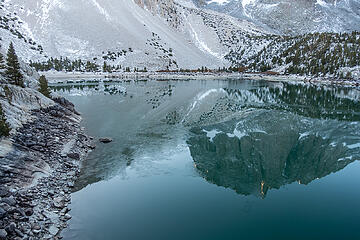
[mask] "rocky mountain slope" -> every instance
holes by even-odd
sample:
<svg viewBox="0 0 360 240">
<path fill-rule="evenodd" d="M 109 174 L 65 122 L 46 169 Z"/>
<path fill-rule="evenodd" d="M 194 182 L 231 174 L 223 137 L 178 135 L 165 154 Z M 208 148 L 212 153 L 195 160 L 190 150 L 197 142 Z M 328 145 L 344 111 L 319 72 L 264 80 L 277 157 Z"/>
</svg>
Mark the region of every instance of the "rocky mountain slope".
<svg viewBox="0 0 360 240">
<path fill-rule="evenodd" d="M 120 65 L 124 68 L 129 67 L 156 69 L 198 68 L 204 66 L 211 68 L 229 66 L 230 62 L 225 57 L 229 52 L 229 45 L 241 45 L 250 56 L 259 51 L 263 47 L 248 36 L 268 35 L 270 33 L 246 20 L 241 20 L 222 14 L 197 8 L 190 1 L 129 0 L 119 1 L 115 3 L 108 0 L 79 1 L 75 3 L 69 0 L 53 1 L 38 0 L 24 1 L 16 0 L 8 1 L 2 0 L 1 15 L 12 16 L 16 24 L 12 27 L 2 29 L 3 45 L 8 45 L 10 41 L 15 41 L 17 47 L 26 61 L 43 61 L 51 57 L 67 57 L 74 59 L 90 60 L 102 65 L 105 60 L 113 65 Z M 39 42 L 37 49 L 32 51 L 27 50 L 35 40 Z M 16 37 L 20 34 L 29 41 L 19 41 Z M 17 35 L 10 33 L 18 31 Z"/>
<path fill-rule="evenodd" d="M 225 65 L 221 57 L 221 46 L 210 37 L 213 33 L 209 30 L 204 31 L 205 36 L 198 34 L 202 23 L 196 15 L 186 13 L 171 1 L 166 2 L 162 5 L 148 2 L 128 0 L 114 2 L 105 0 L 81 1 L 74 2 L 69 0 L 53 1 L 38 0 L 26 1 L 14 0 L 16 1 L 4 1 L 2 12 L 16 14 L 22 23 L 19 27 L 23 32 L 28 32 L 28 36 L 33 36 L 45 49 L 46 55 L 54 57 L 68 56 L 74 59 L 99 59 L 100 63 L 105 57 L 114 56 L 111 60 L 115 64 L 140 67 L 145 66 L 149 68 L 168 67 L 192 67 L 200 64 L 214 66 Z M 27 53 L 26 59 L 42 59 L 38 53 Z M 201 45 L 206 46 L 211 44 L 215 45 L 210 47 L 217 55 L 197 47 Z M 4 44 L 15 38 L 11 36 L 3 39 Z M 187 18 L 182 18 L 182 14 L 190 14 Z M 203 43 L 207 38 L 209 43 Z"/>
<path fill-rule="evenodd" d="M 275 33 L 297 35 L 312 32 L 339 32 L 359 30 L 360 26 L 360 0 L 299 0 L 295 1 L 289 0 L 202 0 L 192 0 L 200 8 L 211 9 L 228 14 L 237 18 L 243 19 L 247 19 L 252 22 L 262 25 Z"/>
</svg>

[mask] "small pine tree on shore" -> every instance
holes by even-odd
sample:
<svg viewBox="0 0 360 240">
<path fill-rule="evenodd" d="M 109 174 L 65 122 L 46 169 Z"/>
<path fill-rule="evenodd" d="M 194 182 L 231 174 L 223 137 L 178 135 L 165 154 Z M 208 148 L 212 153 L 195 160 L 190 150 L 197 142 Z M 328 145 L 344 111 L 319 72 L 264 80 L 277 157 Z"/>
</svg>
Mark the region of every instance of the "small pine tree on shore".
<svg viewBox="0 0 360 240">
<path fill-rule="evenodd" d="M 43 74 L 39 79 L 39 92 L 40 92 L 45 96 L 49 98 L 50 98 L 51 91 L 50 90 L 48 86 L 48 82 L 45 76 Z"/>
<path fill-rule="evenodd" d="M 10 43 L 10 44 L 7 55 L 6 68 L 5 75 L 10 84 L 18 85 L 19 86 L 24 87 L 24 81 L 23 83 L 24 78 L 20 70 L 20 65 L 14 47 L 12 43 Z"/>
<path fill-rule="evenodd" d="M 3 112 L 2 106 L 0 104 L 0 137 L 5 136 L 9 136 L 11 128 L 10 130 L 10 128 L 7 122 L 6 121 L 5 116 Z"/>
<path fill-rule="evenodd" d="M 0 52 L 0 71 L 4 70 L 5 68 L 6 70 L 5 59 L 4 61 L 4 57 Z"/>
</svg>

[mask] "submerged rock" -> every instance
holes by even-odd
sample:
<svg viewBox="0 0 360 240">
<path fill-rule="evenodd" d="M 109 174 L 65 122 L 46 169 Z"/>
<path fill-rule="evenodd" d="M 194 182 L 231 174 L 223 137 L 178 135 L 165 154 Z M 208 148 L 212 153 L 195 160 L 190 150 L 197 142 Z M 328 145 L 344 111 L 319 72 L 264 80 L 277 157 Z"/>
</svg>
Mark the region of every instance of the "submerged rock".
<svg viewBox="0 0 360 240">
<path fill-rule="evenodd" d="M 87 146 L 87 147 L 93 150 L 96 149 L 96 145 L 94 144 L 90 144 L 88 145 Z"/>
<path fill-rule="evenodd" d="M 108 137 L 104 138 L 100 138 L 99 141 L 103 143 L 109 143 L 113 141 L 111 138 L 106 138 Z"/>
</svg>

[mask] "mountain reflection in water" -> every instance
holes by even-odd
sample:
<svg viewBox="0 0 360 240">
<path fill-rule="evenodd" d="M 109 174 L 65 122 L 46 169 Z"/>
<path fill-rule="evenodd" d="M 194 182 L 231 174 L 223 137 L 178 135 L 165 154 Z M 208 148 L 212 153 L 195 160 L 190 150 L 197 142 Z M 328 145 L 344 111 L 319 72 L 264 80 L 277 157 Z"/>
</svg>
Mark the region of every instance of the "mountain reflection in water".
<svg viewBox="0 0 360 240">
<path fill-rule="evenodd" d="M 108 146 L 100 145 L 83 164 L 82 173 L 76 185 L 75 192 L 90 184 L 125 173 L 127 168 L 139 161 L 139 156 L 161 146 L 169 148 L 175 139 L 186 139 L 193 159 L 201 175 L 210 182 L 233 189 L 242 194 L 252 194 L 264 197 L 269 189 L 277 188 L 296 181 L 305 184 L 339 170 L 358 158 L 360 148 L 360 119 L 359 90 L 354 88 L 319 86 L 305 84 L 283 83 L 273 83 L 258 81 L 227 80 L 229 81 L 197 81 L 179 82 L 175 81 L 153 82 L 129 82 L 78 84 L 66 84 L 53 86 L 53 90 L 68 96 L 84 114 L 86 128 L 91 130 L 91 135 L 101 137 L 105 135 L 116 140 Z M 179 135 L 174 132 L 190 132 L 190 136 Z"/>
<path fill-rule="evenodd" d="M 206 180 L 219 186 L 230 188 L 243 195 L 253 195 L 265 197 L 269 189 L 278 189 L 282 186 L 295 182 L 302 184 L 307 184 L 316 179 L 321 178 L 331 173 L 341 170 L 349 164 L 359 158 L 359 153 L 356 141 L 360 143 L 358 132 L 358 124 L 333 120 L 325 120 L 306 118 L 290 113 L 271 110 L 252 110 L 241 119 L 204 127 L 196 127 L 191 130 L 193 134 L 187 141 L 197 170 Z"/>
<path fill-rule="evenodd" d="M 360 118 L 359 94 L 357 89 L 329 87 L 300 84 L 283 83 L 275 86 L 246 89 L 238 88 L 230 84 L 228 88 L 224 88 L 226 95 L 220 99 L 211 111 L 202 115 L 202 120 L 198 126 L 192 128 L 193 135 L 187 140 L 193 160 L 198 171 L 206 180 L 219 186 L 230 188 L 243 195 L 254 195 L 265 197 L 269 189 L 277 189 L 284 185 L 296 182 L 303 184 L 307 184 L 314 180 L 340 170 L 352 162 L 359 159 L 360 135 L 358 122 Z M 219 109 L 239 114 L 231 116 L 228 121 L 212 124 L 205 116 L 217 115 Z"/>
</svg>

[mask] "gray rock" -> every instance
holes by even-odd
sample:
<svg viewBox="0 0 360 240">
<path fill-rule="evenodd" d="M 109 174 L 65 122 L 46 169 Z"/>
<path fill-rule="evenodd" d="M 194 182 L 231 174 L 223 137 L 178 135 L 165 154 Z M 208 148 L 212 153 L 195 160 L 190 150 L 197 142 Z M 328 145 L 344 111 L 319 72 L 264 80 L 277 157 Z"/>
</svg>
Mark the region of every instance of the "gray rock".
<svg viewBox="0 0 360 240">
<path fill-rule="evenodd" d="M 56 226 L 52 225 L 53 226 L 50 226 L 49 230 L 48 230 L 51 235 L 56 236 L 58 234 L 59 230 Z"/>
<path fill-rule="evenodd" d="M 12 206 L 16 205 L 16 201 L 14 197 L 12 196 L 5 198 L 2 199 L 3 203 L 4 202 L 11 206 Z"/>
<path fill-rule="evenodd" d="M 0 187 L 0 197 L 2 198 L 7 196 L 9 192 L 8 191 L 5 187 Z"/>
<path fill-rule="evenodd" d="M 96 145 L 92 144 L 90 144 L 86 146 L 88 147 L 88 148 L 93 150 L 96 149 Z"/>
<path fill-rule="evenodd" d="M 8 235 L 6 231 L 4 229 L 0 229 L 0 240 L 4 240 L 7 239 L 7 235 Z"/>
<path fill-rule="evenodd" d="M 33 223 L 32 229 L 36 231 L 37 231 L 41 230 L 41 226 L 39 224 L 35 223 L 34 225 Z"/>
<path fill-rule="evenodd" d="M 65 202 L 63 198 L 61 197 L 57 197 L 53 199 L 55 200 L 54 201 L 53 203 L 56 208 L 64 208 L 65 204 Z"/>
<path fill-rule="evenodd" d="M 104 138 L 100 138 L 99 141 L 103 143 L 109 143 L 113 141 L 111 138 L 106 138 L 108 137 Z"/>
<path fill-rule="evenodd" d="M 78 153 L 71 153 L 67 154 L 68 157 L 72 159 L 79 160 L 80 158 L 80 154 Z"/>
<path fill-rule="evenodd" d="M 6 211 L 2 208 L 0 206 L 0 219 L 3 219 L 6 215 Z"/>
<path fill-rule="evenodd" d="M 15 231 L 16 225 L 14 222 L 12 222 L 7 226 L 6 226 L 5 230 L 9 233 L 13 233 Z"/>
<path fill-rule="evenodd" d="M 25 214 L 26 216 L 30 216 L 33 215 L 33 209 L 31 208 L 29 208 L 25 210 Z"/>
<path fill-rule="evenodd" d="M 24 235 L 20 230 L 16 229 L 14 230 L 17 235 L 21 238 L 25 237 L 24 236 Z"/>
</svg>

